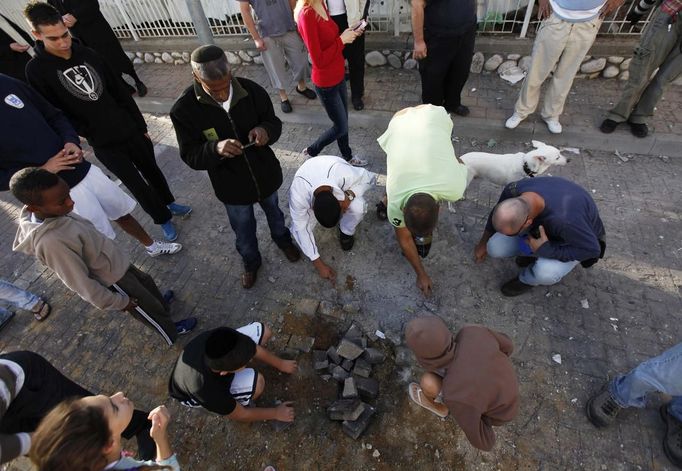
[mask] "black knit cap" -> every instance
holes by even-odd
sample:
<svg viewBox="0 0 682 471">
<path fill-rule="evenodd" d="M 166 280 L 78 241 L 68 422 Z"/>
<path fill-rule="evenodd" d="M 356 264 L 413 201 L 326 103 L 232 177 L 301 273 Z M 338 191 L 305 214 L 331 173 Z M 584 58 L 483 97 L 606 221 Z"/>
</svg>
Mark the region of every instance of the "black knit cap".
<svg viewBox="0 0 682 471">
<path fill-rule="evenodd" d="M 192 52 L 191 57 L 191 61 L 195 63 L 203 63 L 210 62 L 214 60 L 218 59 L 225 54 L 223 50 L 219 47 L 214 45 L 204 45 L 197 48 Z"/>
<path fill-rule="evenodd" d="M 334 227 L 339 221 L 341 214 L 341 208 L 339 202 L 334 195 L 332 191 L 323 191 L 318 193 L 314 196 L 313 207 L 314 213 L 317 220 L 323 227 L 330 228 Z"/>
<path fill-rule="evenodd" d="M 207 366 L 211 369 L 217 371 L 235 371 L 244 366 L 253 358 L 256 352 L 256 344 L 251 338 L 231 328 L 226 327 L 222 327 L 214 330 L 208 337 L 206 341 L 204 358 Z"/>
</svg>

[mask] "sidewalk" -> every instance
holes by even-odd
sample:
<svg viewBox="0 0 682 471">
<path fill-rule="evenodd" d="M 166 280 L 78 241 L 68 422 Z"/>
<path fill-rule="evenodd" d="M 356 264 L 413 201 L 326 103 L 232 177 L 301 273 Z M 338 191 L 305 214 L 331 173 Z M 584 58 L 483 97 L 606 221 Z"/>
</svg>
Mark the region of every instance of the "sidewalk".
<svg viewBox="0 0 682 471">
<path fill-rule="evenodd" d="M 598 127 L 605 114 L 619 97 L 624 83 L 616 80 L 596 79 L 576 79 L 561 119 L 565 131 L 560 135 L 551 135 L 538 114 L 531 116 L 513 131 L 504 128 L 504 120 L 510 115 L 522 84 L 509 85 L 495 74 L 471 74 L 464 90 L 463 103 L 471 109 L 471 115 L 465 118 L 455 116 L 454 135 L 488 141 L 537 139 L 555 145 L 660 156 L 682 156 L 682 148 L 678 145 L 682 137 L 682 87 L 669 86 L 660 102 L 650 126 L 650 135 L 642 140 L 631 135 L 627 126 L 620 126 L 614 134 L 607 135 L 600 132 Z M 376 68 L 366 67 L 365 111 L 350 111 L 350 126 L 385 128 L 393 113 L 405 107 L 420 104 L 421 87 L 418 71 L 398 70 L 385 67 Z M 174 101 L 192 81 L 189 66 L 172 66 L 157 64 L 144 64 L 137 67 L 138 73 L 149 88 L 149 95 L 136 101 L 144 112 L 166 114 Z M 295 92 L 291 84 L 289 97 L 294 109 L 293 113 L 285 114 L 280 111 L 278 95 L 271 87 L 264 67 L 257 65 L 241 65 L 233 69 L 234 75 L 251 79 L 265 87 L 270 93 L 278 115 L 284 122 L 300 124 L 329 122 L 327 116 L 318 101 L 309 101 Z"/>
</svg>

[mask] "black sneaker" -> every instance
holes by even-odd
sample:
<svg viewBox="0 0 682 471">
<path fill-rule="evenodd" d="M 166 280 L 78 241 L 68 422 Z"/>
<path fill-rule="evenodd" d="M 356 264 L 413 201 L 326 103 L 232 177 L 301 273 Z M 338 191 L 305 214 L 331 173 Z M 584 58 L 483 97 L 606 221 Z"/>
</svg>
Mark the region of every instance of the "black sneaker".
<svg viewBox="0 0 682 471">
<path fill-rule="evenodd" d="M 299 90 L 297 86 L 296 88 L 296 92 L 302 95 L 307 98 L 307 99 L 312 100 L 317 98 L 315 91 L 311 90 L 312 89 L 306 87 L 304 90 Z"/>
<path fill-rule="evenodd" d="M 352 235 L 348 235 L 344 233 L 339 229 L 339 239 L 342 250 L 347 251 L 351 250 L 353 248 L 354 242 L 354 236 Z"/>
<path fill-rule="evenodd" d="M 645 138 L 648 134 L 648 126 L 644 123 L 635 123 L 629 122 L 631 133 L 636 137 L 641 138 Z"/>
<path fill-rule="evenodd" d="M 617 403 L 608 388 L 608 382 L 602 389 L 601 391 L 589 399 L 586 405 L 586 415 L 593 425 L 599 428 L 604 428 L 610 426 L 615 420 L 622 407 Z"/>
<path fill-rule="evenodd" d="M 610 119 L 605 119 L 600 126 L 600 131 L 604 133 L 609 134 L 613 132 L 620 123 Z"/>
<path fill-rule="evenodd" d="M 176 331 L 179 336 L 189 334 L 196 326 L 198 321 L 196 317 L 189 317 L 176 322 L 175 321 Z"/>
<path fill-rule="evenodd" d="M 292 108 L 290 101 L 288 99 L 281 102 L 281 110 L 285 113 L 291 113 L 293 109 Z"/>
<path fill-rule="evenodd" d="M 529 256 L 517 256 L 515 259 L 515 264 L 519 267 L 524 268 L 529 266 L 536 262 L 537 258 Z"/>
<path fill-rule="evenodd" d="M 501 290 L 502 294 L 509 297 L 512 297 L 520 295 L 532 289 L 533 285 L 529 285 L 522 282 L 517 277 L 502 285 Z"/>
<path fill-rule="evenodd" d="M 145 84 L 141 82 L 137 82 L 136 85 L 137 93 L 139 97 L 144 97 L 148 92 L 148 90 Z"/>
<path fill-rule="evenodd" d="M 661 417 L 666 426 L 666 431 L 663 440 L 663 445 L 664 451 L 669 460 L 677 467 L 682 467 L 682 423 L 669 413 L 667 404 L 660 407 L 660 411 Z"/>
</svg>

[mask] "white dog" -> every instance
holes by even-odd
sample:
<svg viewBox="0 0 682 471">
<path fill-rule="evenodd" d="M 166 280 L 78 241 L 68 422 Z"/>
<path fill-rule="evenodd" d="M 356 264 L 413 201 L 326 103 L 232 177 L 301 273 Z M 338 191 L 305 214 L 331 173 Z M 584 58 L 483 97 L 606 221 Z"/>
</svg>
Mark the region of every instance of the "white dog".
<svg viewBox="0 0 682 471">
<path fill-rule="evenodd" d="M 561 154 L 559 149 L 541 142 L 533 140 L 532 144 L 535 149 L 527 153 L 521 152 L 510 154 L 495 154 L 483 152 L 471 152 L 463 155 L 459 158 L 468 168 L 468 177 L 467 186 L 475 176 L 501 185 L 504 185 L 528 177 L 532 177 L 545 173 L 552 165 L 564 166 L 570 160 Z"/>
</svg>

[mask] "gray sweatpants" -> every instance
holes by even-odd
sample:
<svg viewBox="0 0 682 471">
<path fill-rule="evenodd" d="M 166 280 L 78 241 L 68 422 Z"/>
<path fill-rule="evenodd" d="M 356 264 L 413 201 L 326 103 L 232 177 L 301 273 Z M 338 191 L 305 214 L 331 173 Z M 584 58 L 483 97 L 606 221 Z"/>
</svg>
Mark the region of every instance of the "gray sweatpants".
<svg viewBox="0 0 682 471">
<path fill-rule="evenodd" d="M 664 87 L 682 73 L 682 55 L 680 51 L 680 40 L 682 36 L 682 19 L 678 13 L 676 22 L 670 23 L 671 17 L 659 9 L 652 16 L 651 20 L 643 32 L 639 45 L 635 48 L 634 53 L 629 69 L 629 77 L 620 100 L 616 106 L 608 113 L 607 118 L 617 122 L 629 121 L 633 123 L 645 123 L 646 118 L 653 116 L 654 109 L 661 97 Z M 654 78 L 649 79 L 657 68 L 659 69 Z"/>
<path fill-rule="evenodd" d="M 271 81 L 272 87 L 278 90 L 286 89 L 289 82 L 286 71 L 286 63 L 288 63 L 292 75 L 295 82 L 298 82 L 306 78 L 308 69 L 307 52 L 302 40 L 296 31 L 290 31 L 282 35 L 263 38 L 266 48 L 261 54 L 264 65 Z"/>
</svg>

